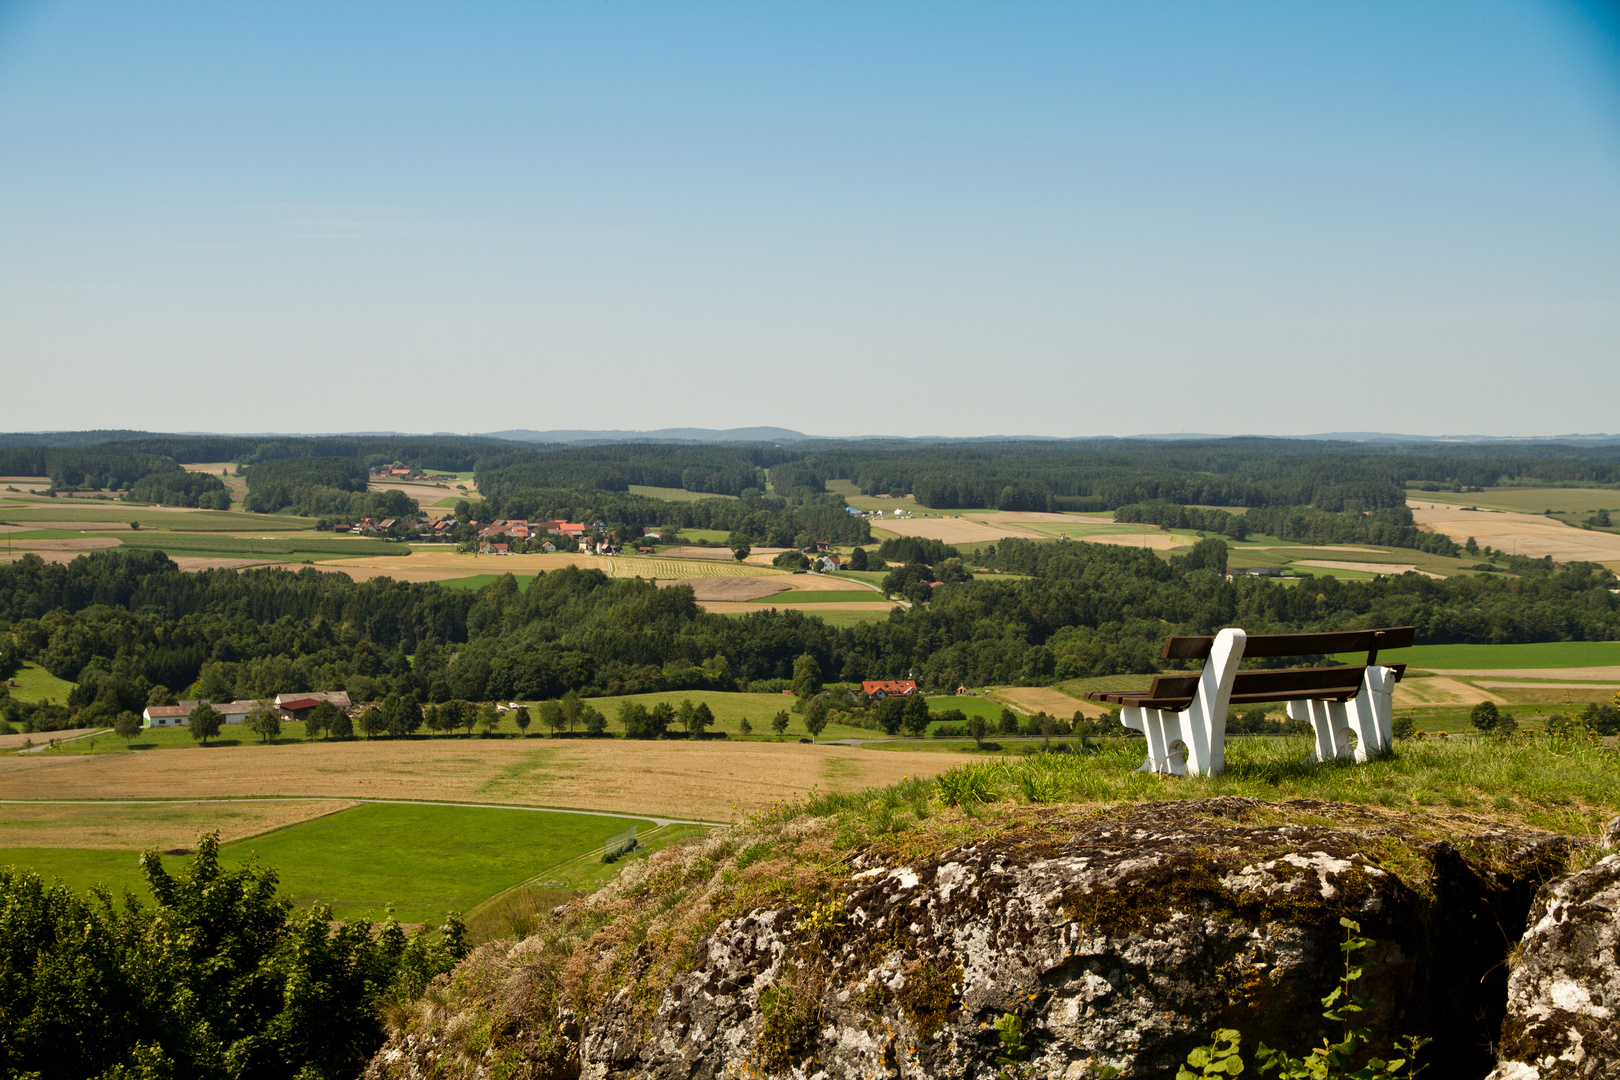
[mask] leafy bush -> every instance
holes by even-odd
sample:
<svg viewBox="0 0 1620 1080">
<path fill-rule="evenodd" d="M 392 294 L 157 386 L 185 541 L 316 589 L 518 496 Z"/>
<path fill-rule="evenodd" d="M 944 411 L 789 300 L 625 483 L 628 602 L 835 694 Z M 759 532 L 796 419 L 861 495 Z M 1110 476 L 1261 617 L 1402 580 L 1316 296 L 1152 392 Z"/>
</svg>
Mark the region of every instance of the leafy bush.
<svg viewBox="0 0 1620 1080">
<path fill-rule="evenodd" d="M 217 833 L 201 836 L 196 855 L 178 875 L 169 875 L 154 852 L 140 857 L 153 904 L 147 907 L 127 892 L 120 907 L 102 890 L 89 901 L 28 871 L 0 869 L 0 1014 L 6 1017 L 0 1048 L 5 1075 L 71 1078 L 96 1076 L 217 1078 L 297 1076 L 306 1080 L 354 1076 L 382 1041 L 381 1007 L 415 999 L 433 976 L 450 969 L 465 953 L 461 923 L 453 914 L 433 941 L 423 932 L 409 938 L 392 918 L 379 925 L 363 920 L 334 925 L 329 908 L 319 903 L 298 916 L 277 892 L 276 872 L 253 865 L 228 872 L 219 865 Z"/>
</svg>

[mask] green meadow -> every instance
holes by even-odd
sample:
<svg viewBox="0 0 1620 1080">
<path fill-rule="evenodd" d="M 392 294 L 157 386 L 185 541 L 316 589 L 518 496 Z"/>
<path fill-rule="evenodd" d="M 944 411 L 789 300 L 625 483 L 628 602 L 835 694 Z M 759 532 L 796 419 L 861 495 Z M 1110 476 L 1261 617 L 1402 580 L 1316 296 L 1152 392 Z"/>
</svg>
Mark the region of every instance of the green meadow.
<svg viewBox="0 0 1620 1080">
<path fill-rule="evenodd" d="M 392 903 L 396 918 L 407 923 L 439 922 L 449 910 L 466 912 L 496 894 L 600 848 L 607 839 L 634 823 L 649 831 L 654 822 L 580 814 L 441 805 L 368 804 L 222 846 L 222 861 L 234 867 L 254 859 L 279 871 L 282 892 L 302 908 L 319 899 L 332 905 L 337 919 L 381 918 Z M 136 852 L 77 849 L 0 849 L 0 864 L 27 867 L 81 890 L 104 884 L 117 896 L 126 888 L 145 895 Z M 163 861 L 171 874 L 180 869 L 184 856 L 169 856 Z"/>
</svg>

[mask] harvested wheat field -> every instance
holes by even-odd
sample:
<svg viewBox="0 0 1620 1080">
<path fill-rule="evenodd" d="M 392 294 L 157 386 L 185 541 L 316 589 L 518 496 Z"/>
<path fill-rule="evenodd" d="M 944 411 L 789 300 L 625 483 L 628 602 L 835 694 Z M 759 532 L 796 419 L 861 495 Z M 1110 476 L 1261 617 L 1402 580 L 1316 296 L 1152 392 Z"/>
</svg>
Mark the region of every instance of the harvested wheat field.
<svg viewBox="0 0 1620 1080">
<path fill-rule="evenodd" d="M 120 850 L 173 849 L 192 846 L 200 832 L 218 830 L 223 841 L 242 839 L 357 806 L 354 802 L 325 800 L 271 801 L 232 800 L 224 803 L 64 804 L 18 803 L 0 804 L 0 848 L 63 848 Z"/>
<path fill-rule="evenodd" d="M 69 550 L 34 550 L 18 546 L 9 551 L 0 546 L 0 562 L 15 562 L 29 555 L 35 555 L 45 562 L 49 563 L 66 564 L 83 555 L 83 551 Z"/>
<path fill-rule="evenodd" d="M 727 547 L 682 546 L 666 548 L 657 554 L 657 558 L 671 558 L 722 561 L 736 561 L 734 553 Z"/>
<path fill-rule="evenodd" d="M 887 518 L 872 521 L 872 528 L 899 536 L 935 539 L 950 544 L 992 543 L 1007 538 L 1045 539 L 1044 534 L 1012 524 L 990 524 L 966 518 Z"/>
<path fill-rule="evenodd" d="M 372 556 L 324 561 L 313 565 L 319 570 L 344 573 L 358 581 L 384 576 L 406 581 L 433 581 L 488 574 L 510 573 L 527 576 L 572 565 L 601 569 L 612 574 L 611 560 L 603 557 L 573 553 L 484 556 L 458 552 L 446 545 L 428 548 L 414 547 L 408 556 Z"/>
<path fill-rule="evenodd" d="M 788 584 L 784 579 L 763 577 L 729 578 L 712 577 L 659 581 L 660 588 L 681 585 L 692 587 L 696 598 L 700 603 L 720 601 L 744 602 L 770 596 L 788 589 Z"/>
<path fill-rule="evenodd" d="M 1415 572 L 1436 579 L 1443 579 L 1444 575 L 1421 570 L 1411 564 L 1318 560 L 1297 560 L 1290 565 L 1298 566 L 1358 571 L 1376 574 L 1399 574 L 1407 572 Z"/>
<path fill-rule="evenodd" d="M 667 559 L 656 556 L 615 556 L 600 560 L 610 565 L 603 567 L 611 576 L 654 578 L 740 577 L 783 575 L 783 571 L 733 561 Z"/>
<path fill-rule="evenodd" d="M 30 734 L 24 733 L 16 733 L 8 735 L 0 735 L 0 750 L 10 750 L 32 745 L 41 745 L 53 740 L 64 740 L 90 734 L 99 730 L 108 732 L 108 739 L 113 737 L 108 729 L 86 728 L 68 729 Z"/>
<path fill-rule="evenodd" d="M 1479 687 L 1451 678 L 1436 676 L 1405 679 L 1395 684 L 1392 704 L 1397 708 L 1436 705 L 1473 705 L 1488 701 L 1499 705 L 1508 704 L 1504 698 Z"/>
<path fill-rule="evenodd" d="M 766 610 L 786 611 L 793 610 L 808 615 L 832 611 L 886 612 L 899 605 L 892 601 L 861 602 L 857 601 L 806 604 L 800 603 L 774 604 L 751 602 L 707 601 L 701 603 L 703 611 L 714 614 L 745 614 Z"/>
<path fill-rule="evenodd" d="M 1461 543 L 1472 535 L 1480 545 L 1535 558 L 1549 556 L 1558 561 L 1580 560 L 1606 562 L 1620 560 L 1620 535 L 1576 528 L 1542 516 L 1496 511 L 1465 510 L 1442 503 L 1412 501 L 1413 518 L 1420 528 L 1444 534 Z"/>
<path fill-rule="evenodd" d="M 26 755 L 0 758 L 0 799 L 154 799 L 283 796 L 468 801 L 594 810 L 724 822 L 807 793 L 811 789 L 850 791 L 895 783 L 907 776 L 930 776 L 971 759 L 949 753 L 870 752 L 843 746 L 724 741 L 627 743 L 620 740 L 484 739 L 452 738 L 173 749 L 98 755 Z"/>
<path fill-rule="evenodd" d="M 1110 710 L 1105 706 L 1075 698 L 1058 690 L 1046 687 L 1007 687 L 994 690 L 991 695 L 993 700 L 1001 701 L 1028 715 L 1044 712 L 1054 716 L 1070 719 L 1077 710 L 1089 717 L 1106 716 Z"/>
<path fill-rule="evenodd" d="M 1101 534 L 1073 537 L 1076 542 L 1098 543 L 1145 548 L 1153 550 L 1169 550 L 1188 546 L 1189 541 L 1171 534 L 1156 531 L 1151 533 L 1135 533 Z"/>
</svg>

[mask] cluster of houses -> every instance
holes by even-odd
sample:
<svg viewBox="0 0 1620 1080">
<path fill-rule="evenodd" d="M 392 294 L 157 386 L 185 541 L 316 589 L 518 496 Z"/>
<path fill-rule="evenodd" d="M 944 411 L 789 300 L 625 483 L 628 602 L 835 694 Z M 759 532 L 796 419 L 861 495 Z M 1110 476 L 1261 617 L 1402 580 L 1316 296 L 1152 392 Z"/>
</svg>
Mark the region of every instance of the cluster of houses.
<svg viewBox="0 0 1620 1080">
<path fill-rule="evenodd" d="M 273 700 L 283 719 L 302 721 L 322 702 L 329 702 L 347 713 L 352 708 L 348 693 L 339 691 L 278 694 Z M 170 727 L 189 727 L 189 714 L 201 702 L 187 699 L 174 706 L 148 706 L 143 713 L 144 725 L 149 728 Z M 221 715 L 225 724 L 239 724 L 260 706 L 257 700 L 240 700 L 223 703 L 213 703 L 212 708 Z"/>
<path fill-rule="evenodd" d="M 909 697 L 919 692 L 915 680 L 869 680 L 862 682 L 862 692 L 871 699 L 878 700 L 893 696 Z"/>
<path fill-rule="evenodd" d="M 524 519 L 503 519 L 482 526 L 476 521 L 471 523 L 477 530 L 480 554 L 509 554 L 511 542 L 524 542 L 543 536 L 565 537 L 574 540 L 583 540 L 588 530 L 584 524 L 555 520 L 531 522 Z M 540 550 L 547 553 L 557 551 L 557 545 L 548 540 L 540 545 Z"/>
</svg>

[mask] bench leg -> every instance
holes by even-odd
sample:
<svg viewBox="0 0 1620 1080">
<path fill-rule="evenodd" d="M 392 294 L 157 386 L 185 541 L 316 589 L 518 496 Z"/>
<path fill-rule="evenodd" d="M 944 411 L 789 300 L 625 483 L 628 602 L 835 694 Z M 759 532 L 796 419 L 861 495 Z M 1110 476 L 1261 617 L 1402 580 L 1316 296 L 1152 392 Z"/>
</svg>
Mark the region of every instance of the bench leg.
<svg viewBox="0 0 1620 1080">
<path fill-rule="evenodd" d="M 1287 710 L 1291 719 L 1309 723 L 1313 730 L 1315 745 L 1309 761 L 1322 762 L 1350 756 L 1351 750 L 1349 743 L 1350 719 L 1342 702 L 1306 700 L 1289 702 Z"/>
<path fill-rule="evenodd" d="M 1356 732 L 1358 742 L 1354 757 L 1357 762 L 1365 762 L 1369 757 L 1387 752 L 1392 747 L 1392 697 L 1394 678 L 1392 669 L 1376 665 L 1367 668 L 1361 689 L 1356 697 L 1345 706 L 1351 728 Z"/>
<path fill-rule="evenodd" d="M 1127 707 L 1121 710 L 1122 726 L 1143 732 L 1147 745 L 1147 754 L 1143 765 L 1136 772 L 1186 775 L 1187 769 L 1180 753 L 1172 754 L 1170 749 L 1172 742 L 1185 741 L 1182 735 L 1180 718 L 1186 714 L 1136 707 Z"/>
</svg>

